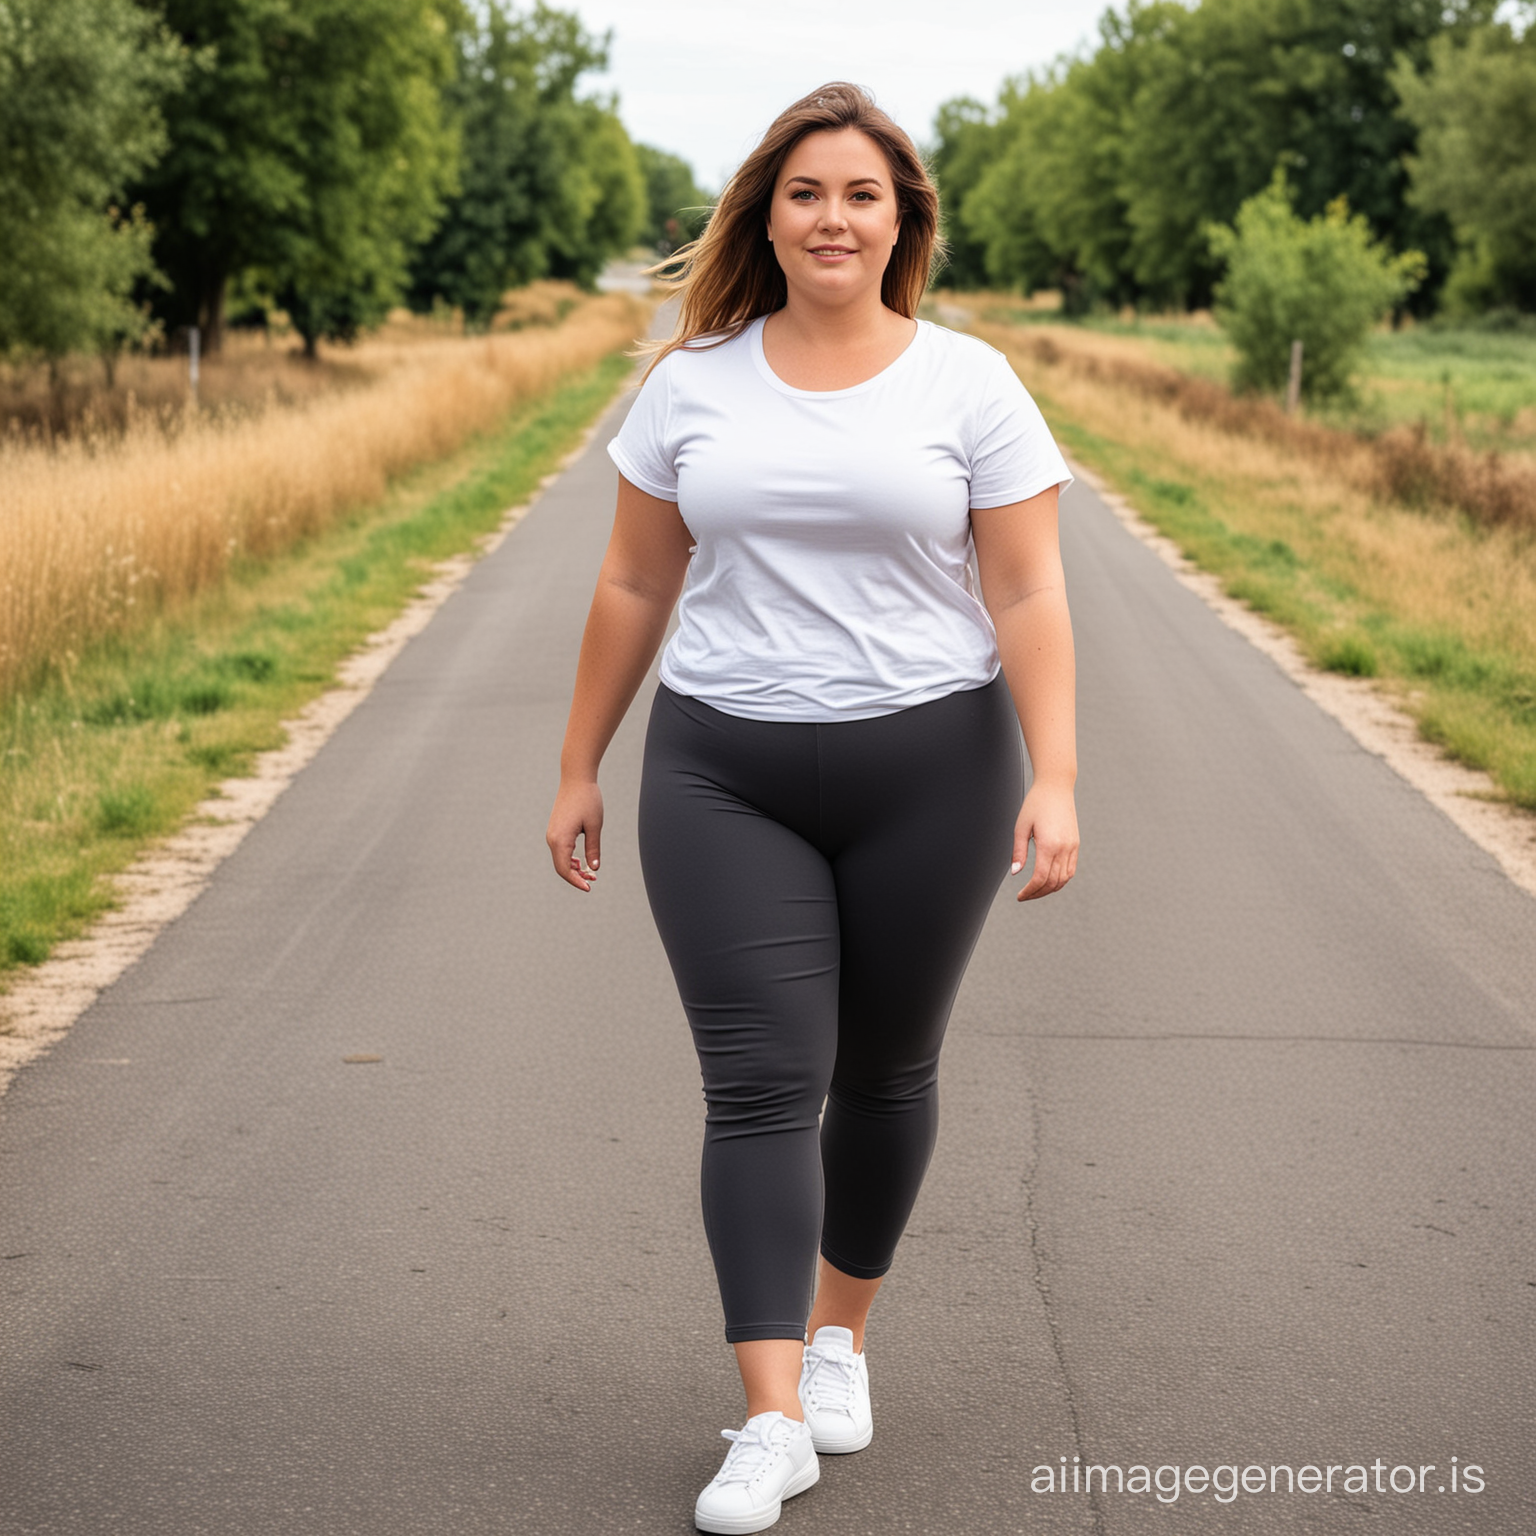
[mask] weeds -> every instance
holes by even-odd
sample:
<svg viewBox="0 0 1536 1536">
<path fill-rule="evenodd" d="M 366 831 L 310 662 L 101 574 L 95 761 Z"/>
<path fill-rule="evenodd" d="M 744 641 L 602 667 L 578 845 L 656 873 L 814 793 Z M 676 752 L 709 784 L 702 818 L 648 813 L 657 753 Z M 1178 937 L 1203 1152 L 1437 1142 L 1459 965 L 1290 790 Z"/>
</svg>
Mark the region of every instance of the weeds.
<svg viewBox="0 0 1536 1536">
<path fill-rule="evenodd" d="M 415 465 L 441 458 L 574 370 L 586 369 L 633 338 L 642 318 L 642 307 L 627 295 L 583 299 L 562 322 L 470 339 L 442 337 L 396 346 L 393 364 L 371 379 L 252 417 L 186 412 L 168 433 L 146 420 L 117 436 L 87 435 L 49 443 L 16 439 L 0 442 L 0 700 L 50 677 L 66 682 L 79 654 L 106 636 L 138 634 L 156 616 L 221 583 L 244 562 L 265 559 L 318 532 L 349 509 L 378 502 L 391 479 Z M 217 707 L 210 691 L 202 696 L 209 713 Z"/>
<path fill-rule="evenodd" d="M 1375 444 L 1315 421 L 1293 421 L 1265 401 L 1236 399 L 1210 380 L 1184 380 L 1140 355 L 1129 337 L 1023 323 L 974 327 L 1010 357 L 1063 443 L 1116 484 L 1195 563 L 1220 577 L 1227 592 L 1290 630 L 1312 663 L 1351 676 L 1376 678 L 1416 717 L 1422 733 L 1464 763 L 1487 770 L 1511 802 L 1536 810 L 1536 529 L 1520 517 L 1489 514 L 1479 523 L 1428 487 L 1416 505 L 1384 492 Z M 1454 450 L 1430 464 L 1455 463 Z"/>
<path fill-rule="evenodd" d="M 281 723 L 329 684 L 339 660 L 393 618 L 435 562 L 461 551 L 499 523 L 507 507 L 527 498 L 633 370 L 626 357 L 612 355 L 521 406 L 448 460 L 424 466 L 399 479 L 380 503 L 340 511 L 318 532 L 274 556 L 243 559 L 220 581 L 126 634 L 109 635 L 81 649 L 69 668 L 0 703 L 0 968 L 36 963 L 111 903 L 110 875 L 131 862 L 146 841 L 173 828 L 223 779 L 246 770 L 257 753 L 281 744 Z"/>
<path fill-rule="evenodd" d="M 1511 458 L 1493 450 L 1478 453 L 1460 442 L 1433 443 L 1423 425 L 1392 428 L 1372 438 L 1319 422 L 1288 416 L 1275 401 L 1260 395 L 1236 395 L 1213 379 L 1196 377 L 1134 355 L 1135 344 L 1095 333 L 1036 325 L 1004 328 L 982 324 L 977 331 L 1046 368 L 1066 368 L 1091 381 L 1134 392 L 1178 412 L 1186 420 L 1208 424 L 1234 436 L 1262 440 L 1337 471 L 1368 492 L 1414 508 L 1451 507 L 1486 527 L 1506 526 L 1536 534 L 1536 464 L 1526 456 Z"/>
</svg>

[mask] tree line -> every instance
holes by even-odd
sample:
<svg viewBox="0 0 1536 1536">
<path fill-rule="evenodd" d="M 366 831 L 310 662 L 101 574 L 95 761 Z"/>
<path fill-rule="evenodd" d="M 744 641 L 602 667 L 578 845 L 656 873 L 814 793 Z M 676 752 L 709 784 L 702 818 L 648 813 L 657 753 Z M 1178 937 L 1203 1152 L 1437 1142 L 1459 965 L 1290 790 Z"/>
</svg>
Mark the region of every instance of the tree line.
<svg viewBox="0 0 1536 1536">
<path fill-rule="evenodd" d="M 104 355 L 196 324 L 211 351 L 231 321 L 262 322 L 271 309 L 285 310 L 311 356 L 321 340 L 350 340 L 403 299 L 422 312 L 444 303 L 461 311 L 467 329 L 488 326 L 506 288 L 547 276 L 590 285 L 607 259 L 640 241 L 671 249 L 679 210 L 705 202 L 684 161 L 630 141 L 613 100 L 581 93 L 582 77 L 606 66 L 607 38 L 588 34 L 576 16 L 539 2 L 528 12 L 496 0 L 0 0 L 0 356 L 57 360 L 74 351 Z"/>
<path fill-rule="evenodd" d="M 1422 252 L 1424 273 L 1408 303 L 1417 310 L 1536 310 L 1536 35 L 1531 4 L 1481 0 L 1131 0 L 1125 11 L 1104 14 L 1093 50 L 1008 82 L 994 106 L 959 97 L 940 108 L 932 156 L 946 207 L 951 281 L 958 285 L 1061 289 L 1067 309 L 1080 312 L 1099 304 L 1198 308 L 1212 303 L 1229 250 L 1219 233 L 1251 198 L 1275 196 L 1276 172 L 1300 219 L 1322 220 L 1346 206 L 1389 252 Z"/>
</svg>

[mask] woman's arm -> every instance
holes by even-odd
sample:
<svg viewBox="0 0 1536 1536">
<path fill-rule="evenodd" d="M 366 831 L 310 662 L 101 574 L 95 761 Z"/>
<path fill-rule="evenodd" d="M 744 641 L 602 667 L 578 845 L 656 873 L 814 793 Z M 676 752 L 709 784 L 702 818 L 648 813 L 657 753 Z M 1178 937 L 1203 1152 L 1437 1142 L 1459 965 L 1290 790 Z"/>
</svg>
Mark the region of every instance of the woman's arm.
<svg viewBox="0 0 1536 1536">
<path fill-rule="evenodd" d="M 578 889 L 587 891 L 598 868 L 603 808 L 597 781 L 599 763 L 654 658 L 686 575 L 693 540 L 675 504 L 642 491 L 621 475 L 614 525 L 585 628 L 561 760 L 561 780 L 546 836 L 557 873 Z M 583 839 L 587 868 L 574 853 L 578 836 Z"/>
<path fill-rule="evenodd" d="M 1027 900 L 1057 892 L 1075 873 L 1079 841 L 1074 795 L 1077 768 L 1075 737 L 1075 659 L 1057 530 L 1058 488 L 1054 487 L 1026 501 L 970 513 L 984 602 L 996 628 L 1003 669 L 1020 720 L 1034 775 L 1016 824 L 1013 873 L 1023 867 L 1031 839 L 1035 842 L 1036 866 L 1017 899 Z"/>
</svg>

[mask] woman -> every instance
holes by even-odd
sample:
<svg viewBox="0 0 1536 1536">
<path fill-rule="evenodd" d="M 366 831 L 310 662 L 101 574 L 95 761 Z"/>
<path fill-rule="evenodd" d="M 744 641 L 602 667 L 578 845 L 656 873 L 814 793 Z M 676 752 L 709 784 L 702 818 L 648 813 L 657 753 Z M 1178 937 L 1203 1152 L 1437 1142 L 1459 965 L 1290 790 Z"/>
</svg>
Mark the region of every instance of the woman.
<svg viewBox="0 0 1536 1536">
<path fill-rule="evenodd" d="M 653 659 L 680 591 L 679 629 L 666 649 L 646 739 L 638 837 L 647 892 L 695 1040 L 708 1104 L 701 1180 L 705 1225 L 747 1399 L 747 1421 L 694 1511 L 702 1531 L 756 1532 L 820 1475 L 816 1452 L 855 1452 L 873 1435 L 863 1343 L 865 1319 L 915 1200 L 937 1136 L 936 1062 L 952 1001 L 1001 877 L 1037 853 L 1020 901 L 1059 891 L 1076 868 L 1073 649 L 1056 533 L 1056 496 L 1071 478 L 1034 405 L 998 352 L 915 318 L 938 243 L 938 197 L 910 140 L 858 87 L 836 83 L 783 112 L 725 190 L 703 238 L 683 254 L 679 330 L 658 353 L 611 452 L 620 472 L 616 520 L 584 635 L 548 843 L 561 877 L 589 891 L 600 864 L 599 761 Z M 1025 796 L 1020 721 L 1034 774 Z"/>
</svg>

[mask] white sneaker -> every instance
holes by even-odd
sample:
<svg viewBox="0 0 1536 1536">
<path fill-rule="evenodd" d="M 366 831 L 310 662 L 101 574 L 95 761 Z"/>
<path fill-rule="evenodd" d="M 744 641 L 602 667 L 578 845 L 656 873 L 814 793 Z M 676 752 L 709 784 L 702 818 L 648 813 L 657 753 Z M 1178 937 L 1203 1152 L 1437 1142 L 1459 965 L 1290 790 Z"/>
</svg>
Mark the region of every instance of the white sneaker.
<svg viewBox="0 0 1536 1536">
<path fill-rule="evenodd" d="M 851 1330 L 830 1325 L 819 1328 L 804 1353 L 799 1393 L 816 1452 L 830 1454 L 851 1453 L 865 1448 L 872 1441 L 873 1430 L 866 1355 L 853 1352 Z"/>
<path fill-rule="evenodd" d="M 701 1531 L 731 1536 L 763 1530 L 779 1520 L 783 1500 L 805 1491 L 819 1480 L 819 1465 L 808 1426 L 774 1411 L 752 1416 L 742 1430 L 722 1430 L 724 1437 L 734 1442 L 718 1474 L 700 1494 L 695 1507 L 695 1526 Z"/>
</svg>

